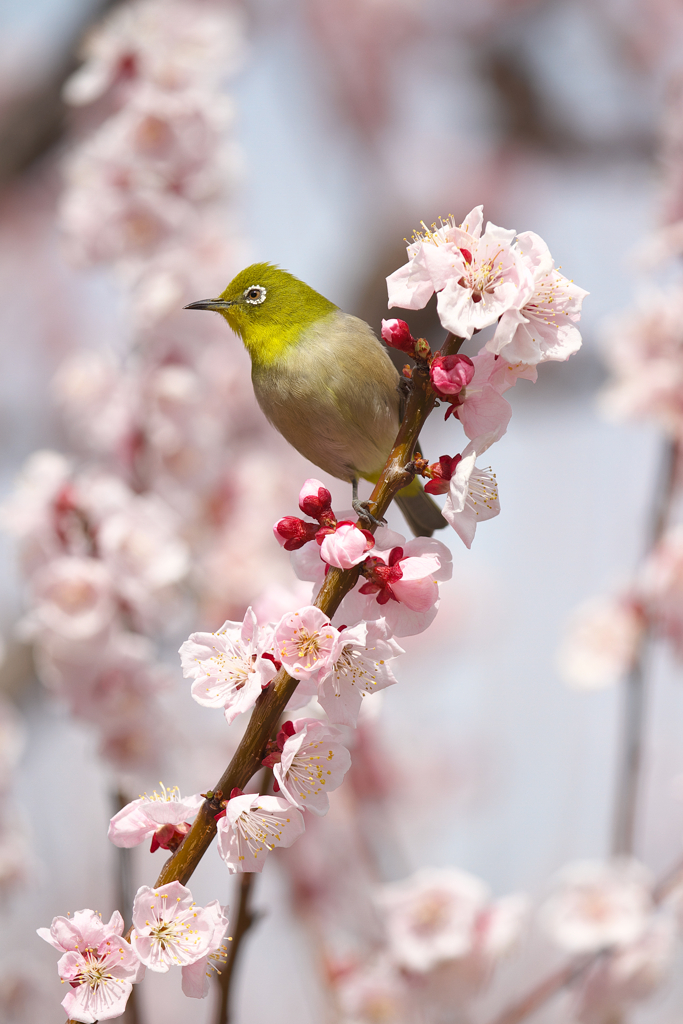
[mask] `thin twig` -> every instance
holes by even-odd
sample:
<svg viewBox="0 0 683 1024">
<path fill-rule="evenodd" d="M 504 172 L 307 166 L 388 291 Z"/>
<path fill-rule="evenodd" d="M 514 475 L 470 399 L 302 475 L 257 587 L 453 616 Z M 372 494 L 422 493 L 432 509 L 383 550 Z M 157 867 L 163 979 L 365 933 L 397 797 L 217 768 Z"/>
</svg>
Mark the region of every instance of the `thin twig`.
<svg viewBox="0 0 683 1024">
<path fill-rule="evenodd" d="M 633 853 L 634 847 L 637 809 L 643 756 L 646 720 L 645 716 L 646 698 L 646 667 L 652 629 L 647 625 L 643 631 L 636 656 L 624 686 L 621 738 L 621 764 L 617 779 L 613 832 L 612 851 L 614 855 L 628 855 Z M 650 553 L 659 542 L 667 528 L 676 487 L 680 451 L 677 441 L 669 441 L 665 449 L 662 467 L 651 514 L 651 523 L 646 554 Z"/>
<path fill-rule="evenodd" d="M 619 950 L 614 947 L 608 947 L 575 959 L 546 978 L 531 989 L 528 993 L 515 1003 L 503 1010 L 490 1024 L 518 1024 L 539 1009 L 562 990 L 570 986 L 602 959 L 611 957 Z M 674 867 L 667 872 L 653 888 L 651 894 L 653 904 L 658 907 L 678 885 L 683 884 L 683 860 L 679 860 Z"/>
<path fill-rule="evenodd" d="M 227 960 L 218 978 L 219 988 L 219 998 L 214 1019 L 216 1024 L 229 1024 L 231 1016 L 231 1006 L 230 1001 L 232 980 L 235 966 L 245 935 L 258 918 L 251 909 L 251 899 L 256 878 L 256 872 L 245 872 L 240 875 L 239 882 L 239 895 L 237 915 L 233 934 L 229 943 Z"/>
<path fill-rule="evenodd" d="M 176 880 L 186 884 L 215 836 L 217 829 L 215 817 L 221 810 L 221 801 L 235 788 L 244 789 L 255 772 L 259 770 L 266 746 L 279 718 L 299 683 L 282 668 L 257 700 L 245 733 L 228 767 L 201 807 L 191 830 L 177 851 L 165 864 L 155 884 L 161 886 Z M 383 516 L 397 492 L 409 482 L 411 475 L 409 467 L 421 429 L 434 407 L 436 397 L 429 384 L 429 372 L 426 365 L 418 364 L 413 371 L 412 386 L 396 441 L 381 475 L 370 497 L 370 510 L 377 519 Z M 346 570 L 331 567 L 313 603 L 331 618 L 348 592 L 356 585 L 359 573 L 358 567 Z M 445 355 L 457 352 L 463 340 L 449 334 L 440 353 Z"/>
<path fill-rule="evenodd" d="M 132 911 L 134 888 L 132 876 L 132 849 L 116 847 L 116 882 L 117 906 L 122 908 L 122 914 L 124 918 L 124 926 L 129 927 L 131 922 L 129 916 Z M 123 1024 L 140 1024 L 142 1019 L 137 986 L 133 985 L 123 1016 Z M 129 803 L 129 797 L 118 788 L 112 796 L 115 814 Z"/>
<path fill-rule="evenodd" d="M 491 1024 L 518 1024 L 543 1006 L 548 1000 L 575 981 L 590 967 L 595 963 L 602 953 L 586 955 L 570 963 L 549 976 L 534 987 L 524 996 L 520 1000 L 504 1010 Z"/>
</svg>

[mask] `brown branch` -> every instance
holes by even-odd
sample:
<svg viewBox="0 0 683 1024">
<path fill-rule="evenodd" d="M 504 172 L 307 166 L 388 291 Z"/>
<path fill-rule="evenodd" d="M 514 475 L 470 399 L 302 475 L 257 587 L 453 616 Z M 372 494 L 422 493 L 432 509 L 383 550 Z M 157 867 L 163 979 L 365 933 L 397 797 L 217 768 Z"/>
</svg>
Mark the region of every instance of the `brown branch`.
<svg viewBox="0 0 683 1024">
<path fill-rule="evenodd" d="M 636 656 L 624 684 L 620 755 L 621 761 L 617 782 L 613 829 L 612 852 L 616 855 L 632 854 L 634 847 L 637 810 L 644 745 L 646 721 L 646 685 L 645 666 L 652 630 L 649 623 L 643 631 Z M 676 488 L 680 449 L 677 441 L 669 441 L 664 452 L 663 464 L 655 491 L 646 555 L 650 553 L 658 544 L 667 528 Z"/>
<path fill-rule="evenodd" d="M 235 788 L 244 789 L 251 778 L 260 767 L 266 744 L 299 682 L 281 669 L 270 685 L 258 698 L 245 733 L 228 767 L 201 807 L 191 830 L 177 851 L 165 864 L 155 884 L 161 886 L 176 880 L 186 884 L 215 836 L 217 829 L 215 817 L 221 810 L 221 801 Z M 412 386 L 396 441 L 370 499 L 370 510 L 377 519 L 382 517 L 398 491 L 408 483 L 411 476 L 409 467 L 421 429 L 435 405 L 436 397 L 429 384 L 429 372 L 426 364 L 418 364 L 413 371 Z M 358 568 L 343 570 L 331 567 L 313 603 L 331 618 L 348 592 L 356 585 L 359 573 Z M 443 355 L 456 353 L 463 341 L 449 333 L 441 351 Z"/>
<path fill-rule="evenodd" d="M 246 934 L 258 918 L 251 908 L 251 899 L 256 878 L 256 872 L 244 872 L 239 879 L 239 896 L 237 916 L 234 928 L 234 933 L 229 944 L 227 960 L 218 978 L 220 992 L 214 1020 L 216 1024 L 229 1024 L 230 1018 L 230 1004 L 231 984 L 235 965 L 242 942 Z"/>
<path fill-rule="evenodd" d="M 591 966 L 595 963 L 602 953 L 588 955 L 574 961 L 555 972 L 535 986 L 517 1002 L 504 1010 L 499 1016 L 495 1018 L 492 1024 L 518 1024 L 543 1006 L 548 1000 L 575 981 Z"/>
</svg>

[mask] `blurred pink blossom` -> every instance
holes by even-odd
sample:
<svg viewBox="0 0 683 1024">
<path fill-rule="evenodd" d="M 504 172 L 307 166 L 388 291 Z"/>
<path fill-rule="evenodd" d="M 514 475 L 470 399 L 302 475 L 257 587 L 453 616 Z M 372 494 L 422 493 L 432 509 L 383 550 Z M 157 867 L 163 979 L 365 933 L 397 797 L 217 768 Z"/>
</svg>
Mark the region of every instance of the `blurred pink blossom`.
<svg viewBox="0 0 683 1024">
<path fill-rule="evenodd" d="M 567 952 L 577 953 L 592 952 L 608 946 L 622 947 L 639 940 L 648 926 L 652 911 L 649 873 L 636 861 L 623 859 L 607 863 L 596 861 L 579 861 L 565 867 L 556 877 L 554 890 L 541 907 L 538 917 L 545 930 L 555 943 Z"/>
<path fill-rule="evenodd" d="M 645 622 L 642 609 L 628 596 L 618 597 L 597 597 L 584 602 L 572 613 L 558 655 L 558 665 L 561 675 L 569 685 L 583 689 L 601 688 L 615 684 L 627 674 L 634 662 L 643 633 Z"/>
<path fill-rule="evenodd" d="M 464 956 L 472 950 L 475 942 L 477 920 L 489 901 L 488 889 L 482 881 L 472 875 L 454 868 L 423 868 L 407 879 L 379 888 L 376 893 L 376 902 L 383 915 L 387 939 L 392 956 L 399 965 L 411 970 L 423 972 L 446 960 Z"/>
</svg>

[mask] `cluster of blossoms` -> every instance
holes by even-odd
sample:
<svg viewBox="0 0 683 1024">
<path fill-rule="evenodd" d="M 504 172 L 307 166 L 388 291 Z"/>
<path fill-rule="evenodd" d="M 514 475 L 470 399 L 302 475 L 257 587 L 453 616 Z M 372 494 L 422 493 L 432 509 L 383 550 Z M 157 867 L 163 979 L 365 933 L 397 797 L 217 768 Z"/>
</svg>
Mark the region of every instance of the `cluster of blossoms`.
<svg viewBox="0 0 683 1024">
<path fill-rule="evenodd" d="M 227 910 L 214 901 L 201 908 L 194 903 L 189 889 L 175 881 L 155 889 L 145 886 L 138 888 L 133 907 L 133 927 L 129 939 L 123 938 L 123 919 L 116 910 L 107 924 L 92 910 L 78 911 L 71 917 L 56 917 L 49 928 L 39 928 L 38 934 L 63 954 L 58 965 L 59 975 L 72 989 L 61 1002 L 70 1019 L 90 1024 L 120 1016 L 124 1010 L 134 984 L 142 980 L 146 969 L 165 974 L 172 967 L 181 967 L 183 993 L 191 998 L 203 998 L 208 994 L 210 972 L 225 960 L 224 939 L 228 925 Z"/>
<path fill-rule="evenodd" d="M 432 494 L 447 494 L 443 515 L 469 548 L 478 523 L 496 516 L 500 510 L 496 475 L 476 467 L 477 458 L 506 432 L 512 409 L 503 394 L 521 378 L 536 381 L 538 363 L 565 360 L 580 349 L 581 337 L 576 325 L 586 292 L 559 272 L 543 239 L 532 232 L 519 233 L 488 223 L 483 230 L 483 207 L 477 206 L 459 225 L 451 218 L 415 234 L 408 250 L 409 262 L 388 277 L 389 306 L 422 309 L 436 292 L 438 314 L 443 327 L 456 337 L 466 340 L 483 329 L 495 325 L 494 334 L 473 358 L 460 354 L 433 357 L 425 339 L 414 339 L 404 320 L 383 321 L 382 336 L 386 343 L 429 367 L 431 385 L 437 397 L 448 405 L 446 417 L 458 418 L 470 443 L 456 456 L 445 455 L 432 465 L 422 462 L 415 469 L 429 480 L 425 489 Z M 413 369 L 407 365 L 403 373 L 410 378 Z"/>
<path fill-rule="evenodd" d="M 155 650 L 151 639 L 181 606 L 179 586 L 189 568 L 189 551 L 179 532 L 178 517 L 159 496 L 135 494 L 120 477 L 95 469 L 78 470 L 72 461 L 54 451 L 35 452 L 23 471 L 14 494 L 5 503 L 1 512 L 3 526 L 17 538 L 22 568 L 29 584 L 30 609 L 19 625 L 20 636 L 33 643 L 35 665 L 42 681 L 64 699 L 75 716 L 94 725 L 100 734 L 102 753 L 116 765 L 129 768 L 156 762 L 165 720 L 159 700 L 167 684 L 166 674 L 155 662 Z"/>
</svg>

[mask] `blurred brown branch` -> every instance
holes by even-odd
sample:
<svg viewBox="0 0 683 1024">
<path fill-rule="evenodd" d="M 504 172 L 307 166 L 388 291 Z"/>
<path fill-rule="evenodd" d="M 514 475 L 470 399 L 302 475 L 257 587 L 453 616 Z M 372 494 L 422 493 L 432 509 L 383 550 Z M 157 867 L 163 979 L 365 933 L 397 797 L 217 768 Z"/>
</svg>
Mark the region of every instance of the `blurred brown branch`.
<svg viewBox="0 0 683 1024">
<path fill-rule="evenodd" d="M 121 0 L 98 0 L 87 13 L 62 51 L 48 67 L 44 75 L 30 86 L 20 90 L 6 102 L 4 109 L 0 109 L 0 188 L 22 174 L 60 139 L 65 129 L 66 111 L 61 95 L 63 85 L 80 64 L 77 54 L 80 40 L 89 26 L 99 21 L 108 10 L 118 4 Z"/>
</svg>

